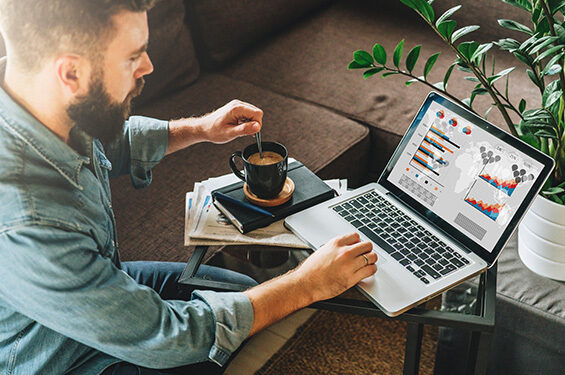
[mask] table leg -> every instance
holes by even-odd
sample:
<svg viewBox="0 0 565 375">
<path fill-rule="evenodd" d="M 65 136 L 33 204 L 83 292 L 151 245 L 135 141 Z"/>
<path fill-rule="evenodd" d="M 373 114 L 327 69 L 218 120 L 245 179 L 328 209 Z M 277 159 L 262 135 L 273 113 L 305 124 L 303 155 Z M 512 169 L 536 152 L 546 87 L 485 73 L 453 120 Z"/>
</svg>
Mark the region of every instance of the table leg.
<svg viewBox="0 0 565 375">
<path fill-rule="evenodd" d="M 484 375 L 487 371 L 489 351 L 490 349 L 492 338 L 492 333 L 488 332 L 473 331 L 471 334 L 466 370 L 466 375 Z"/>
<path fill-rule="evenodd" d="M 407 326 L 407 330 L 404 365 L 403 375 L 417 375 L 419 371 L 420 354 L 421 350 L 421 346 L 423 335 L 423 329 L 424 325 L 416 323 L 409 322 Z"/>
</svg>

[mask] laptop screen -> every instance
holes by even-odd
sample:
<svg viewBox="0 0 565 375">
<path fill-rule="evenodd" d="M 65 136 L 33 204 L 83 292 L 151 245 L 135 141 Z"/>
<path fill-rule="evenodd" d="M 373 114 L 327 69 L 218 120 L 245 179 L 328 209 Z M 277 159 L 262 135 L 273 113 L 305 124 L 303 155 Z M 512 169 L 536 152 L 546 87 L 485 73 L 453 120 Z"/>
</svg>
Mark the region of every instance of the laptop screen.
<svg viewBox="0 0 565 375">
<path fill-rule="evenodd" d="M 386 180 L 422 206 L 489 252 L 493 251 L 521 206 L 531 192 L 536 193 L 540 186 L 538 179 L 545 165 L 531 156 L 533 149 L 519 141 L 521 148 L 515 147 L 516 140 L 488 123 L 436 94 L 431 94 L 418 113 L 413 123 L 385 172 Z M 509 138 L 515 142 L 509 143 Z"/>
</svg>

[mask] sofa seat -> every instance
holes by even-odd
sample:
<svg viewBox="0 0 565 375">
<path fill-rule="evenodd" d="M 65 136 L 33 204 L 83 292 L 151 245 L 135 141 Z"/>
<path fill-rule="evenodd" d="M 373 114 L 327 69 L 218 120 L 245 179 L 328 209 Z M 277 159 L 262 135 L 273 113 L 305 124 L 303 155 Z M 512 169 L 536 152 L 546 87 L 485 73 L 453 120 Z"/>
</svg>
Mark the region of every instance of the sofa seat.
<svg viewBox="0 0 565 375">
<path fill-rule="evenodd" d="M 407 88 L 404 83 L 407 79 L 401 76 L 393 76 L 382 79 L 379 74 L 363 81 L 361 70 L 348 71 L 346 67 L 352 59 L 352 52 L 359 49 L 370 51 L 375 42 L 381 43 L 388 53 L 388 65 L 392 66 L 392 52 L 399 41 L 405 39 L 402 67 L 405 57 L 413 46 L 422 44 L 420 58 L 413 72 L 418 76 L 422 75 L 424 63 L 431 54 L 442 52 L 428 79 L 433 83 L 441 81 L 447 68 L 454 60 L 454 54 L 427 25 L 408 8 L 400 4 L 388 9 L 384 2 L 373 5 L 357 1 L 338 1 L 297 24 L 231 62 L 222 72 L 228 76 L 250 82 L 278 93 L 325 107 L 330 110 L 366 124 L 371 130 L 372 157 L 372 178 L 376 179 L 397 145 L 430 88 L 420 84 L 414 84 Z M 511 74 L 510 85 L 511 98 L 517 103 L 522 96 L 531 104 L 539 100 L 539 91 L 527 78 L 523 64 Z M 449 82 L 449 91 L 460 99 L 468 97 L 475 83 L 463 80 L 468 74 L 455 70 Z M 496 72 L 518 63 L 511 55 L 502 52 L 497 55 Z M 477 113 L 483 114 L 491 101 L 490 97 L 477 97 Z M 493 109 L 488 119 L 500 126 L 507 128 L 497 110 Z M 504 80 L 499 80 L 499 90 L 504 91 Z M 460 12 L 474 5 L 465 3 Z M 497 39 L 497 35 L 486 35 L 490 40 Z M 489 19 L 489 24 L 496 21 Z"/>
<path fill-rule="evenodd" d="M 323 178 L 347 178 L 354 182 L 364 177 L 369 148 L 369 132 L 367 128 L 322 107 L 288 98 L 257 86 L 215 73 L 205 73 L 191 86 L 136 110 L 136 113 L 164 119 L 205 114 L 235 98 L 250 102 L 264 109 L 263 140 L 281 142 L 287 146 L 290 156 L 299 160 Z M 240 150 L 255 140 L 251 137 L 244 137 L 224 145 L 199 144 L 166 157 L 153 171 L 153 181 L 149 187 L 134 192 L 129 176 L 122 176 L 112 181 L 113 201 L 116 215 L 121 254 L 124 260 L 135 259 L 182 261 L 188 260 L 188 251 L 183 245 L 185 194 L 193 189 L 194 183 L 212 177 L 230 172 L 228 160 L 233 151 Z"/>
<path fill-rule="evenodd" d="M 525 267 L 519 258 L 517 248 L 517 236 L 514 236 L 501 255 L 498 264 L 497 298 L 495 335 L 491 353 L 491 365 L 488 373 L 499 374 L 531 374 L 538 373 L 553 374 L 562 373 L 565 366 L 565 283 L 541 277 Z"/>
</svg>

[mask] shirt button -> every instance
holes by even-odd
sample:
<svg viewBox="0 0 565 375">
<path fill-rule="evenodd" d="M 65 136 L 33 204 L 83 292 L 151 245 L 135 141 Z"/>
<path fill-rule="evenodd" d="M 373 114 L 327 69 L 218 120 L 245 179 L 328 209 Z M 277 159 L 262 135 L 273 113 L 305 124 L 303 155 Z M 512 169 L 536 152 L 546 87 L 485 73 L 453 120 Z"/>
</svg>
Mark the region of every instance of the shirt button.
<svg viewBox="0 0 565 375">
<path fill-rule="evenodd" d="M 115 247 L 115 242 L 113 239 L 111 242 L 113 247 Z"/>
</svg>

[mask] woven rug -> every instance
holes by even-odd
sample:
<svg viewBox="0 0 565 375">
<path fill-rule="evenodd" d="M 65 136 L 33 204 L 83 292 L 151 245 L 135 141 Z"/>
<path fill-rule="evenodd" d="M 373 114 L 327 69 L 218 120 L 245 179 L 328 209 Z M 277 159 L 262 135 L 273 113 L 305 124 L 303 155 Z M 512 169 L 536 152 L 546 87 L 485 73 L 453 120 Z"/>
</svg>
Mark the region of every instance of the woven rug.
<svg viewBox="0 0 565 375">
<path fill-rule="evenodd" d="M 406 322 L 357 315 L 322 311 L 318 311 L 308 321 L 304 323 L 279 351 L 272 356 L 268 361 L 255 375 L 291 375 L 300 374 L 355 375 L 376 374 L 380 375 L 401 374 L 403 369 L 406 328 Z M 433 374 L 433 369 L 439 328 L 425 325 L 420 364 L 420 374 Z"/>
</svg>

